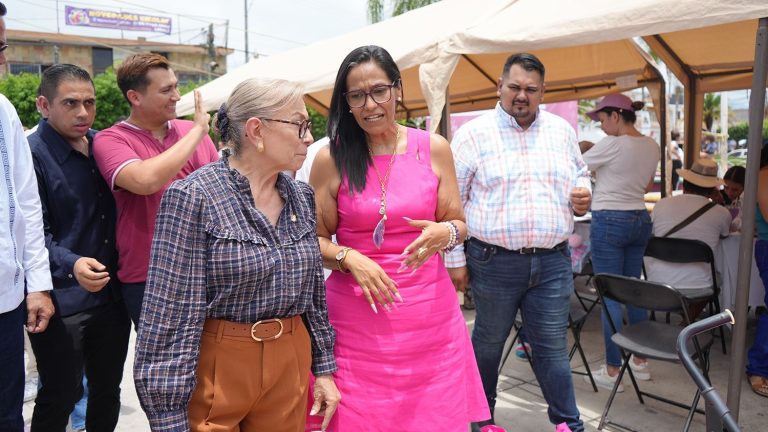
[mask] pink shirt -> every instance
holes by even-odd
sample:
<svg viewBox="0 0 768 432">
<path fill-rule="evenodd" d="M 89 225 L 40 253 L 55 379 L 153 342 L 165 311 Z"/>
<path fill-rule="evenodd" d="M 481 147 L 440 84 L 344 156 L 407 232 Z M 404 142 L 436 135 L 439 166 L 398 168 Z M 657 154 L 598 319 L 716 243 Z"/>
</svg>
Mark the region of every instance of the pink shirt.
<svg viewBox="0 0 768 432">
<path fill-rule="evenodd" d="M 116 201 L 118 213 L 117 228 L 118 276 L 121 281 L 127 283 L 145 282 L 147 275 L 150 251 L 156 216 L 163 193 L 174 180 L 182 179 L 197 169 L 219 158 L 214 144 L 206 135 L 187 162 L 176 175 L 156 193 L 149 195 L 138 195 L 115 186 L 115 179 L 120 170 L 133 161 L 151 159 L 168 149 L 190 131 L 195 123 L 184 120 L 170 120 L 168 131 L 162 143 L 152 136 L 151 132 L 139 128 L 126 122 L 121 122 L 96 134 L 93 145 L 93 154 L 99 169 L 111 188 Z"/>
</svg>

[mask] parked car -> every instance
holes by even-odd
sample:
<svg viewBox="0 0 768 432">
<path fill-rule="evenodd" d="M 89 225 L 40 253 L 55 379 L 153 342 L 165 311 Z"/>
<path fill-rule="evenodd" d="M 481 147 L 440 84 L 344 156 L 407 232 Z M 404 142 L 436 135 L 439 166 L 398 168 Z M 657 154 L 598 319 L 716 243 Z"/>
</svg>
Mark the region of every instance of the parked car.
<svg viewBox="0 0 768 432">
<path fill-rule="evenodd" d="M 747 156 L 747 149 L 745 148 L 740 148 L 742 149 L 738 149 L 728 152 L 727 156 L 730 158 L 732 157 L 735 158 L 746 158 Z"/>
</svg>

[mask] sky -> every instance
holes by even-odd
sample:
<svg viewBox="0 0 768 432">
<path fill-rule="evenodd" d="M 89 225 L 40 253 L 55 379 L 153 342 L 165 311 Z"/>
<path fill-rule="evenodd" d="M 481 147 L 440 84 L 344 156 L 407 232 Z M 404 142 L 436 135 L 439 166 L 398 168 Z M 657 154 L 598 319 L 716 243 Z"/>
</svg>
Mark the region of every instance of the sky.
<svg viewBox="0 0 768 432">
<path fill-rule="evenodd" d="M 245 63 L 245 29 L 244 10 L 248 6 L 248 40 L 250 54 L 267 56 L 348 32 L 367 25 L 367 1 L 363 0 L 146 0 L 87 0 L 79 1 L 57 0 L 2 0 L 8 9 L 6 24 L 9 29 L 49 32 L 113 38 L 135 39 L 139 37 L 170 43 L 199 44 L 205 43 L 208 26 L 214 24 L 215 45 L 236 49 L 228 58 L 228 70 Z M 75 7 L 127 12 L 168 17 L 172 18 L 172 34 L 129 31 L 66 25 L 64 19 L 64 9 L 66 5 Z"/>
</svg>

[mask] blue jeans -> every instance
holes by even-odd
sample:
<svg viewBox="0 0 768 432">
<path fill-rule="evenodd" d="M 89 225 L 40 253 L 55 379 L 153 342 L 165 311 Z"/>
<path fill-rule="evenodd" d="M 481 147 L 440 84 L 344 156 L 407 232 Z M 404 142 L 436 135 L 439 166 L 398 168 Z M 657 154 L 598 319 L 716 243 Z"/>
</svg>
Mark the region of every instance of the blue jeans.
<svg viewBox="0 0 768 432">
<path fill-rule="evenodd" d="M 473 295 L 476 305 L 476 317 L 472 340 L 485 394 L 492 412 L 495 406 L 498 369 L 504 347 L 519 308 L 522 315 L 527 340 L 531 346 L 535 356 L 532 366 L 548 406 L 549 419 L 554 425 L 566 422 L 572 431 L 579 432 L 584 430 L 576 404 L 567 348 L 567 332 L 570 297 L 573 292 L 573 285 L 570 254 L 567 248 L 542 253 L 525 255 L 511 252 L 501 248 L 470 240 L 466 250 Z"/>
<path fill-rule="evenodd" d="M 23 301 L 16 309 L 0 314 L 0 343 L 2 347 L 0 351 L 0 431 L 7 432 L 20 432 L 24 430 L 24 424 L 22 414 L 25 379 L 24 364 L 24 351 L 23 326 L 26 320 L 26 305 Z"/>
<path fill-rule="evenodd" d="M 593 268 L 595 274 L 606 273 L 638 278 L 641 274 L 643 257 L 648 242 L 651 236 L 652 224 L 650 216 L 646 210 L 622 211 L 600 210 L 592 212 L 591 233 L 590 237 Z M 603 332 L 606 351 L 606 362 L 609 366 L 620 367 L 622 361 L 620 351 L 611 339 L 613 332 L 610 325 L 609 315 L 618 332 L 623 328 L 623 315 L 622 304 L 606 298 L 602 310 Z M 627 305 L 627 312 L 629 323 L 633 324 L 646 320 L 648 315 L 646 310 Z"/>
<path fill-rule="evenodd" d="M 87 378 L 84 373 L 82 382 L 83 388 L 83 397 L 76 403 L 72 412 L 70 416 L 71 423 L 74 430 L 80 430 L 85 429 L 86 421 L 87 402 L 88 394 Z"/>
<path fill-rule="evenodd" d="M 753 345 L 748 352 L 748 358 L 747 373 L 751 375 L 756 375 L 764 377 L 768 377 L 768 313 L 763 313 L 758 319 L 756 334 Z M 758 240 L 755 245 L 755 259 L 765 290 L 765 305 L 768 306 L 768 240 Z"/>
</svg>

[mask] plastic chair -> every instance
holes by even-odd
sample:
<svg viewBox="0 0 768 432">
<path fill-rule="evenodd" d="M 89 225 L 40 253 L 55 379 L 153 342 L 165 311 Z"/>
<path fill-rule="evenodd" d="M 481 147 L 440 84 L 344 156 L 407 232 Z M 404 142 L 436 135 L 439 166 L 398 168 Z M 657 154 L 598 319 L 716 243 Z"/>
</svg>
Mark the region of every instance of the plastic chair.
<svg viewBox="0 0 768 432">
<path fill-rule="evenodd" d="M 689 290 L 679 290 L 690 303 L 694 303 L 706 301 L 708 304 L 710 316 L 721 313 L 721 308 L 719 300 L 720 288 L 718 284 L 713 251 L 707 244 L 699 240 L 663 237 L 652 237 L 646 247 L 645 256 L 672 263 L 704 263 L 709 264 L 712 282 L 712 286 L 708 288 Z M 719 327 L 722 352 L 726 355 L 725 333 L 723 327 Z M 647 273 L 644 267 L 643 271 L 647 279 Z"/>
<path fill-rule="evenodd" d="M 675 363 L 680 363 L 676 347 L 677 338 L 682 329 L 680 326 L 650 320 L 627 326 L 618 333 L 613 322 L 609 320 L 613 335 L 611 339 L 621 350 L 623 363 L 602 415 L 598 430 L 602 430 L 606 423 L 613 423 L 607 420 L 607 416 L 625 372 L 628 372 L 639 401 L 644 404 L 643 396 L 689 410 L 683 430 L 688 431 L 694 414 L 704 412 L 696 407 L 702 393 L 697 389 L 693 398 L 693 402 L 689 405 L 640 390 L 629 365 L 631 354 L 639 357 Z M 679 313 L 688 319 L 688 300 L 678 291 L 669 285 L 616 275 L 598 274 L 595 278 L 595 283 L 602 302 L 606 298 L 625 304 L 653 311 Z M 709 359 L 709 350 L 713 341 L 711 333 L 694 337 L 688 347 L 697 361 L 703 375 L 708 379 Z M 620 427 L 627 427 L 615 424 Z"/>
<path fill-rule="evenodd" d="M 599 392 L 581 344 L 581 332 L 590 313 L 597 303 L 595 301 L 586 307 L 575 294 L 571 297 L 569 316 L 569 328 L 573 334 L 574 342 L 569 352 L 569 360 L 573 358 L 574 354 L 578 352 L 584 366 L 585 372 L 572 370 L 573 374 L 588 376 L 595 392 Z M 511 342 L 504 352 L 498 371 L 501 372 L 517 342 L 520 338 L 520 333 L 523 327 L 523 322 L 519 312 L 514 323 L 514 329 L 515 333 Z M 526 357 L 530 363 L 534 360 L 523 343 L 524 350 Z"/>
</svg>

